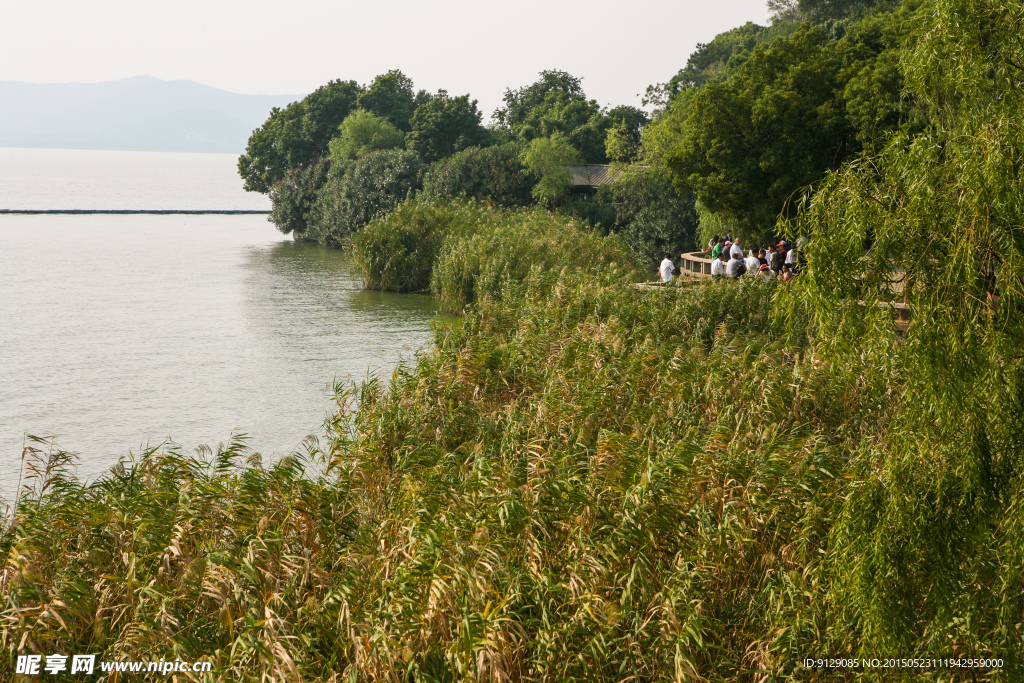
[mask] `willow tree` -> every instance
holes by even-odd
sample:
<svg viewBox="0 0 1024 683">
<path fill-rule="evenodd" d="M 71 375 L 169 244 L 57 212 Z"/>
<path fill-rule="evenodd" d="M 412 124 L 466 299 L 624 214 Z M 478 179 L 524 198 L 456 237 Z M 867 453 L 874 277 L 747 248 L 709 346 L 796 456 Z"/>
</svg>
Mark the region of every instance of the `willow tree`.
<svg viewBox="0 0 1024 683">
<path fill-rule="evenodd" d="M 938 0 L 902 59 L 909 92 L 928 112 L 929 126 L 923 133 L 895 135 L 878 157 L 853 163 L 828 178 L 792 228 L 809 238 L 807 271 L 789 303 L 813 311 L 821 359 L 833 365 L 835 373 L 859 373 L 862 390 L 876 401 L 876 426 L 853 463 L 858 482 L 833 533 L 835 642 L 858 642 L 867 653 L 992 654 L 1004 657 L 1009 671 L 1021 672 L 1024 545 L 1024 293 L 1024 128 L 1024 7 L 1019 0 Z M 913 317 L 902 338 L 893 331 L 889 301 L 907 303 Z"/>
</svg>

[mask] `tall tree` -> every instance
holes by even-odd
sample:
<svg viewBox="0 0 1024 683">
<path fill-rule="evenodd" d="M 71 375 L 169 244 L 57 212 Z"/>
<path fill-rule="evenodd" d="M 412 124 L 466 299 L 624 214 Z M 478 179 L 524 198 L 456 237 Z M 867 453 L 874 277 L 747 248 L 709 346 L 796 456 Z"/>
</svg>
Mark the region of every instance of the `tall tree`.
<svg viewBox="0 0 1024 683">
<path fill-rule="evenodd" d="M 450 97 L 446 91 L 442 90 L 429 101 L 418 107 L 413 115 L 407 141 L 408 147 L 419 155 L 424 162 L 430 163 L 451 155 L 464 149 L 485 144 L 488 138 L 487 130 L 481 125 L 481 114 L 478 109 L 476 100 L 470 100 L 468 95 Z"/>
<path fill-rule="evenodd" d="M 581 162 L 580 154 L 569 142 L 563 134 L 557 132 L 548 138 L 536 138 L 526 147 L 522 155 L 523 163 L 538 180 L 532 191 L 533 196 L 540 201 L 549 205 L 556 205 L 567 196 L 571 177 L 571 167 Z"/>
<path fill-rule="evenodd" d="M 384 74 L 377 76 L 371 84 L 360 94 L 357 102 L 359 107 L 376 115 L 386 119 L 399 130 L 406 132 L 410 131 L 410 121 L 418 102 L 413 87 L 413 81 L 398 70 L 392 70 Z"/>
<path fill-rule="evenodd" d="M 582 160 L 586 163 L 605 163 L 607 159 L 605 151 L 605 139 L 612 122 L 602 112 L 596 101 L 577 96 L 571 96 L 564 92 L 548 92 L 540 103 L 533 107 L 520 124 L 513 127 L 513 132 L 525 142 L 540 138 L 549 138 L 556 133 L 564 136 L 569 143 L 580 152 Z"/>
<path fill-rule="evenodd" d="M 504 96 L 505 106 L 495 111 L 494 118 L 502 125 L 510 129 L 522 123 L 533 109 L 543 103 L 549 93 L 562 93 L 570 99 L 579 99 L 586 100 L 580 79 L 560 70 L 545 70 L 540 73 L 540 78 L 532 84 L 515 90 L 507 89 Z"/>
<path fill-rule="evenodd" d="M 831 41 L 823 30 L 804 25 L 789 39 L 779 40 L 757 50 L 727 82 L 710 82 L 694 94 L 682 130 L 682 141 L 665 159 L 681 192 L 692 191 L 711 212 L 728 214 L 746 225 L 751 234 L 760 236 L 772 229 L 780 212 L 794 212 L 795 191 L 817 180 L 859 151 L 855 128 L 847 118 L 843 93 L 860 53 Z"/>
<path fill-rule="evenodd" d="M 612 109 L 607 114 L 610 125 L 606 135 L 605 144 L 606 157 L 610 160 L 625 163 L 636 161 L 641 148 L 641 130 L 649 121 L 647 114 L 643 111 L 634 107 L 623 105 Z"/>
<path fill-rule="evenodd" d="M 342 122 L 354 108 L 357 97 L 362 88 L 355 82 L 335 80 L 319 88 L 301 101 L 289 105 L 284 109 L 274 108 L 265 123 L 252 133 L 245 152 L 239 157 L 238 168 L 247 191 L 268 193 L 275 182 L 282 179 L 288 169 L 303 167 L 327 155 L 328 145 Z"/>
</svg>

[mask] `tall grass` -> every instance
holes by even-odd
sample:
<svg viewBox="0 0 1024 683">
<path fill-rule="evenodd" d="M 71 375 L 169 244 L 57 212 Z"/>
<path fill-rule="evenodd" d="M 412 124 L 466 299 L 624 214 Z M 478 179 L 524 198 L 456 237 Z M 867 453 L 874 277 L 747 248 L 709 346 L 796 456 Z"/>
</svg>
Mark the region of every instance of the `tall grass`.
<svg viewBox="0 0 1024 683">
<path fill-rule="evenodd" d="M 640 266 L 622 243 L 596 234 L 586 225 L 538 208 L 509 209 L 458 199 L 449 202 L 408 200 L 391 214 L 372 223 L 353 238 L 353 261 L 368 288 L 396 291 L 421 291 L 429 288 L 448 312 L 461 312 L 467 305 L 484 298 L 499 298 L 507 284 L 521 282 L 534 270 L 549 271 L 565 269 L 590 272 L 617 271 L 624 282 L 633 277 Z"/>
<path fill-rule="evenodd" d="M 4 533 L 0 641 L 6 652 L 104 652 L 106 657 L 213 659 L 213 681 L 423 681 L 766 680 L 811 679 L 798 660 L 811 654 L 874 656 L 1002 656 L 1007 668 L 1001 681 L 1021 675 L 1019 615 L 1006 595 L 1024 588 L 1013 573 L 969 575 L 942 568 L 912 575 L 862 576 L 852 585 L 839 573 L 852 546 L 837 547 L 836 520 L 857 515 L 866 453 L 900 408 L 884 398 L 900 394 L 901 378 L 831 365 L 805 333 L 806 317 L 796 312 L 785 329 L 771 317 L 775 285 L 751 281 L 637 292 L 612 273 L 533 269 L 494 297 L 481 297 L 456 326 L 439 329 L 435 348 L 390 378 L 339 392 L 339 407 L 320 446 L 265 467 L 237 441 L 209 454 L 147 452 L 88 487 L 51 468 L 48 488 L 26 496 L 11 530 Z M 956 608 L 941 640 L 923 623 L 901 623 L 901 637 L 887 639 L 852 628 L 846 616 L 856 602 L 887 598 L 918 602 L 940 590 L 965 597 L 977 594 L 980 581 L 992 599 Z M 836 678 L 883 680 L 1001 680 L 993 671 L 835 671 Z M 994 525 L 978 556 L 1017 567 L 1012 526 Z M 856 588 L 838 603 L 832 593 L 839 583 Z M 9 658 L 0 660 L 0 677 L 9 676 Z M 874 543 L 872 552 L 900 552 Z"/>
<path fill-rule="evenodd" d="M 402 292 L 428 291 L 434 264 L 446 241 L 454 236 L 473 232 L 495 220 L 496 212 L 481 204 L 469 201 L 433 202 L 409 200 L 401 204 L 390 214 L 374 221 L 352 237 L 352 250 L 353 264 L 362 277 L 366 289 Z"/>
</svg>

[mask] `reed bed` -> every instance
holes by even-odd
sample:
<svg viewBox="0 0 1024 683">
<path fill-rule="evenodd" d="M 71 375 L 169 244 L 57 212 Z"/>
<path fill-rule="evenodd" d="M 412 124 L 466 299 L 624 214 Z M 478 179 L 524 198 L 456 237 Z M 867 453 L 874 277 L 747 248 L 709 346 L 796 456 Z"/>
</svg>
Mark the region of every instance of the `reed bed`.
<svg viewBox="0 0 1024 683">
<path fill-rule="evenodd" d="M 3 555 L 0 676 L 7 681 L 15 652 L 103 652 L 107 658 L 210 658 L 212 674 L 175 674 L 177 680 L 258 681 L 542 681 L 1019 680 L 1021 647 L 1016 526 L 983 518 L 992 533 L 925 572 L 848 575 L 846 563 L 858 540 L 847 535 L 874 510 L 860 492 L 873 490 L 872 449 L 902 408 L 904 379 L 823 359 L 798 307 L 773 317 L 775 285 L 754 281 L 638 291 L 612 270 L 593 273 L 537 268 L 519 282 L 507 281 L 500 298 L 481 297 L 456 324 L 438 328 L 433 348 L 383 381 L 338 388 L 338 407 L 321 442 L 268 466 L 236 440 L 208 453 L 185 454 L 172 448 L 142 453 L 91 485 L 78 483 L 59 451 L 38 470 L 0 544 Z M 803 670 L 805 656 L 951 656 L 1004 657 L 1004 670 Z M 943 606 L 941 636 L 933 612 L 889 630 L 871 627 L 885 602 Z M 870 543 L 865 550 L 898 555 L 902 547 Z M 967 571 L 976 557 L 989 573 Z"/>
<path fill-rule="evenodd" d="M 592 273 L 616 270 L 622 278 L 633 278 L 642 266 L 619 239 L 600 236 L 587 225 L 536 207 L 512 209 L 481 202 L 456 198 L 447 200 L 407 200 L 391 214 L 375 221 L 354 236 L 352 246 L 353 262 L 367 288 L 394 291 L 432 291 L 446 312 L 459 313 L 467 306 L 482 298 L 500 298 L 507 283 L 521 282 L 535 268 L 545 271 L 556 271 L 564 268 Z"/>
</svg>

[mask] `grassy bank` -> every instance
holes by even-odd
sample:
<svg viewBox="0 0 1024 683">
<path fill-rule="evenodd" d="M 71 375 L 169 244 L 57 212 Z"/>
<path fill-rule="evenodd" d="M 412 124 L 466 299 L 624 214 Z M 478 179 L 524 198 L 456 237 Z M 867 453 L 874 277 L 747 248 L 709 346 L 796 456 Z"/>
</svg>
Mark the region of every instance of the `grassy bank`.
<svg viewBox="0 0 1024 683">
<path fill-rule="evenodd" d="M 976 507 L 971 520 L 989 534 L 941 538 L 965 543 L 945 556 L 921 554 L 931 541 L 871 526 L 894 509 L 913 518 L 928 506 L 878 465 L 877 447 L 907 406 L 905 378 L 879 368 L 829 362 L 805 331 L 809 320 L 796 305 L 787 317 L 771 283 L 741 281 L 638 293 L 617 273 L 532 269 L 520 283 L 506 281 L 501 297 L 484 297 L 453 327 L 439 329 L 434 348 L 384 381 L 339 393 L 339 408 L 322 443 L 266 468 L 235 443 L 204 459 L 173 452 L 149 454 L 86 488 L 54 467 L 42 492 L 23 501 L 14 526 L 0 541 L 4 564 L 0 641 L 6 652 L 104 652 L 107 659 L 212 658 L 216 680 L 412 680 L 811 680 L 798 662 L 805 656 L 1000 656 L 1007 681 L 1020 674 L 1021 598 L 1017 498 L 1007 499 L 1008 510 Z M 868 671 L 870 680 L 998 680 L 987 671 Z M 961 508 L 935 506 L 916 533 L 955 532 Z M 832 678 L 857 678 L 863 674 L 846 669 Z"/>
</svg>

